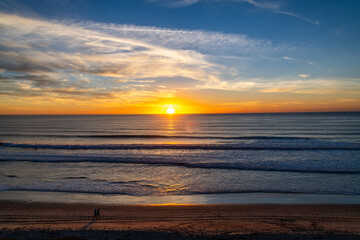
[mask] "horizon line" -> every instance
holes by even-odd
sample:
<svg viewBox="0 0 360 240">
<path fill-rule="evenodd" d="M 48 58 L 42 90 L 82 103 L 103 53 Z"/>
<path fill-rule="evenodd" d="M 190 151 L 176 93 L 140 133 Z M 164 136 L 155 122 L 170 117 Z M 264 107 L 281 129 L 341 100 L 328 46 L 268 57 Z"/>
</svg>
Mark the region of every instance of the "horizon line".
<svg viewBox="0 0 360 240">
<path fill-rule="evenodd" d="M 116 114 L 67 114 L 0 114 L 0 116 L 90 116 L 88 115 L 95 116 L 103 116 L 110 115 L 108 116 L 123 115 L 162 115 L 166 116 L 183 115 L 218 115 L 245 114 L 294 114 L 315 113 L 360 113 L 360 109 L 355 111 L 312 111 L 290 112 L 247 112 L 219 113 L 177 113 L 173 114 L 159 113 L 139 113 L 141 114 L 134 113 L 128 114 L 124 113 L 124 114 L 120 113 Z"/>
</svg>

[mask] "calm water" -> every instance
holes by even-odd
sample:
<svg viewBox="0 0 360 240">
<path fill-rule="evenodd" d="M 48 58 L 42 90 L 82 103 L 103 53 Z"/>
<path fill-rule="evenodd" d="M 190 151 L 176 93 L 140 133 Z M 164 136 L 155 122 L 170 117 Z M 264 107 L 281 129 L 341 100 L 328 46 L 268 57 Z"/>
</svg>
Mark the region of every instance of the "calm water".
<svg viewBox="0 0 360 240">
<path fill-rule="evenodd" d="M 100 201 L 124 203 L 150 203 L 173 202 L 184 203 L 249 202 L 272 202 L 275 198 L 282 202 L 296 198 L 301 202 L 360 202 L 360 113 L 313 113 L 309 114 L 241 114 L 185 115 L 165 116 L 159 115 L 55 116 L 0 116 L 0 199 L 63 201 Z"/>
</svg>

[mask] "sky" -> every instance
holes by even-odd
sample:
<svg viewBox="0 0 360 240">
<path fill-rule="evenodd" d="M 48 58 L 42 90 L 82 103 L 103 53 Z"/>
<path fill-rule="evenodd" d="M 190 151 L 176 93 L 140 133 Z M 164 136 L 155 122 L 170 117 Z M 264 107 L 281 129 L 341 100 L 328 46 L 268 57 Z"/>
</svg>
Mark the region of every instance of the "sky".
<svg viewBox="0 0 360 240">
<path fill-rule="evenodd" d="M 350 0 L 187 0 L 0 0 L 0 114 L 153 114 L 166 113 L 167 107 L 173 107 L 177 113 L 227 113 L 360 111 L 360 1 Z"/>
</svg>

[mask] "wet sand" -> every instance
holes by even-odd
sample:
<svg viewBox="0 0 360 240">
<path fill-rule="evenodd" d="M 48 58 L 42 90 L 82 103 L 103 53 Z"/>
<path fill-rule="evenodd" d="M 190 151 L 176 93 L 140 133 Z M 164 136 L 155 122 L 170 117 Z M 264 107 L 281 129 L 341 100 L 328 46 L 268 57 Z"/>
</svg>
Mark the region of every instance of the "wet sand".
<svg viewBox="0 0 360 240">
<path fill-rule="evenodd" d="M 336 205 L 318 204 L 314 205 L 288 204 L 229 204 L 207 205 L 123 205 L 35 203 L 0 201 L 0 239 L 109 239 L 225 239 L 360 239 L 360 205 Z M 100 208 L 100 219 L 93 221 L 93 213 L 95 208 Z"/>
</svg>

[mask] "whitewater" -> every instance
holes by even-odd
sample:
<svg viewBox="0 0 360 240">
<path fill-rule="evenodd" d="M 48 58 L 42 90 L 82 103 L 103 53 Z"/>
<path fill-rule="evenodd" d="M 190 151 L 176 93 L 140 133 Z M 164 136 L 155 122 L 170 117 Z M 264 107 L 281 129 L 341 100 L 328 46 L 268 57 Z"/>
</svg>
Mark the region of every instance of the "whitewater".
<svg viewBox="0 0 360 240">
<path fill-rule="evenodd" d="M 0 199 L 32 200 L 40 196 L 44 199 L 57 201 L 81 199 L 81 201 L 105 200 L 129 203 L 142 199 L 142 203 L 163 202 L 169 201 L 169 197 L 180 203 L 202 203 L 241 202 L 246 198 L 247 202 L 257 201 L 260 196 L 266 203 L 268 194 L 284 201 L 295 196 L 309 196 L 306 201 L 315 202 L 321 199 L 335 199 L 338 203 L 349 198 L 356 202 L 360 199 L 360 112 L 349 113 L 306 113 L 250 114 L 156 115 L 95 115 L 39 116 L 0 116 Z"/>
</svg>

